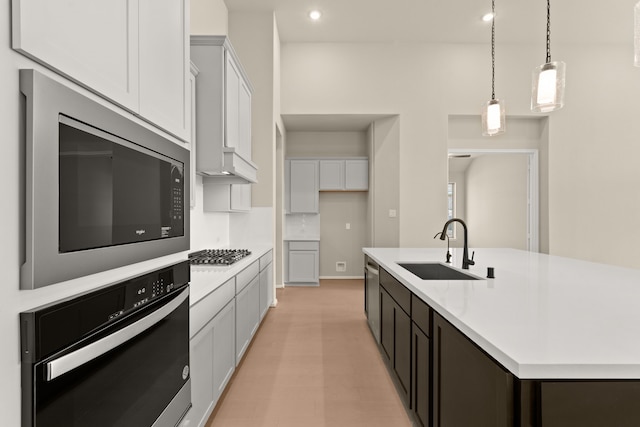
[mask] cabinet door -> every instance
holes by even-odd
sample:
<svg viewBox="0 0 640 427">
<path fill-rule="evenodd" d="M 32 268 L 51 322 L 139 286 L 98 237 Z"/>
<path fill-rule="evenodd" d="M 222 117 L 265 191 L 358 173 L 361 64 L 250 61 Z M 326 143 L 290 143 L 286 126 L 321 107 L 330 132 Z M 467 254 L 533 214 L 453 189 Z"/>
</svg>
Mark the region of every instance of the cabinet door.
<svg viewBox="0 0 640 427">
<path fill-rule="evenodd" d="M 90 89 L 107 97 L 133 111 L 138 111 L 138 0 L 118 0 L 98 2 L 55 0 L 20 0 L 12 2 L 12 47 L 38 62 L 67 76 Z"/>
<path fill-rule="evenodd" d="M 241 292 L 236 295 L 236 339 L 235 343 L 236 359 L 236 366 L 239 364 L 249 343 L 251 337 L 250 320 L 251 315 L 250 312 L 251 308 L 250 301 L 250 287 L 248 284 Z"/>
<path fill-rule="evenodd" d="M 192 406 L 186 415 L 182 425 L 187 426 L 195 426 L 204 425 L 215 404 L 214 379 L 212 359 L 213 359 L 214 339 L 213 324 L 209 323 L 197 334 L 190 341 L 190 364 L 192 397 Z"/>
<path fill-rule="evenodd" d="M 231 196 L 230 205 L 231 211 L 247 211 L 251 210 L 251 184 L 230 184 L 230 198 Z"/>
<path fill-rule="evenodd" d="M 298 283 L 317 283 L 319 267 L 318 262 L 318 251 L 296 250 L 289 250 L 288 277 L 289 282 Z"/>
<path fill-rule="evenodd" d="M 240 82 L 242 78 L 238 67 L 230 54 L 226 51 L 225 56 L 225 114 L 225 146 L 238 149 L 239 143 L 239 124 L 240 119 L 239 115 L 240 99 Z"/>
<path fill-rule="evenodd" d="M 195 193 L 196 183 L 196 89 L 198 69 L 191 63 L 190 70 L 190 76 L 189 81 L 190 85 L 189 89 L 190 93 L 190 98 L 189 102 L 190 106 L 189 110 L 190 132 L 190 192 L 190 206 L 192 210 L 196 204 L 196 197 Z"/>
<path fill-rule="evenodd" d="M 429 427 L 430 413 L 430 366 L 429 339 L 414 323 L 412 326 L 412 334 L 413 340 L 412 345 L 412 376 L 411 407 L 420 426 L 425 427 Z"/>
<path fill-rule="evenodd" d="M 318 213 L 319 209 L 319 183 L 318 166 L 319 164 L 317 160 L 290 160 L 290 167 L 289 188 L 290 198 L 290 213 Z"/>
<path fill-rule="evenodd" d="M 345 190 L 368 190 L 368 160 L 345 160 Z"/>
<path fill-rule="evenodd" d="M 249 323 L 249 332 L 250 340 L 252 336 L 253 337 L 260 323 L 260 286 L 259 275 L 257 275 L 248 286 L 249 290 L 249 317 L 248 315 Z"/>
<path fill-rule="evenodd" d="M 514 425 L 513 405 L 514 401 L 514 382 L 513 375 L 506 371 L 460 332 L 440 316 L 434 313 L 433 330 L 433 427 L 462 426 L 491 427 L 505 427 Z"/>
<path fill-rule="evenodd" d="M 189 36 L 185 16 L 188 10 L 184 0 L 139 0 L 140 7 L 139 18 L 139 91 L 140 114 L 158 126 L 183 139 L 188 141 L 190 125 L 188 114 L 189 104 Z"/>
<path fill-rule="evenodd" d="M 395 303 L 383 287 L 380 287 L 380 339 L 383 350 L 387 358 L 393 365 L 394 347 L 394 317 Z"/>
<path fill-rule="evenodd" d="M 344 190 L 344 176 L 345 160 L 320 160 L 320 179 L 319 190 Z"/>
<path fill-rule="evenodd" d="M 395 305 L 395 324 L 394 367 L 396 373 L 404 395 L 405 402 L 409 403 L 411 379 L 411 321 L 409 315 L 402 310 L 399 305 Z"/>
<path fill-rule="evenodd" d="M 265 316 L 268 310 L 269 306 L 271 302 L 270 298 L 271 290 L 273 286 L 273 264 L 271 263 L 260 272 L 260 315 L 261 319 Z"/>
<path fill-rule="evenodd" d="M 235 369 L 235 300 L 232 300 L 224 309 L 220 311 L 212 321 L 213 325 L 213 379 L 214 407 L 229 381 Z"/>
<path fill-rule="evenodd" d="M 238 102 L 238 144 L 237 151 L 242 158 L 249 161 L 252 159 L 251 128 L 251 93 L 248 86 L 243 79 L 240 78 L 238 92 L 239 97 Z"/>
</svg>

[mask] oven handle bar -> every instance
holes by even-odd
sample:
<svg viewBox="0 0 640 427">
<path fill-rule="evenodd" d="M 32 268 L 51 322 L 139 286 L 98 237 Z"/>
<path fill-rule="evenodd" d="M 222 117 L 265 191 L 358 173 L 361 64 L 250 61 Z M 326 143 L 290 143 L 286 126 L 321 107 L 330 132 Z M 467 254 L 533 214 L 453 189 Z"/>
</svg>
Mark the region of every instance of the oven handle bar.
<svg viewBox="0 0 640 427">
<path fill-rule="evenodd" d="M 172 313 L 176 309 L 189 297 L 189 287 L 171 301 L 154 312 L 134 323 L 82 348 L 47 363 L 46 368 L 46 380 L 50 381 L 102 355 L 142 333 L 152 327 Z"/>
</svg>

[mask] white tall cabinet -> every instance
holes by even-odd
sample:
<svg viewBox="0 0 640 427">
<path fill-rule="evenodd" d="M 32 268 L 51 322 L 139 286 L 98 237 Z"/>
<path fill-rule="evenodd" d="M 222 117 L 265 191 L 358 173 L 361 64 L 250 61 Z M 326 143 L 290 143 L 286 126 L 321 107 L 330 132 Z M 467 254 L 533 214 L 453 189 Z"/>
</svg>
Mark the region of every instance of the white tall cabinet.
<svg viewBox="0 0 640 427">
<path fill-rule="evenodd" d="M 137 115 L 156 126 L 186 141 L 190 140 L 189 103 L 188 0 L 101 0 L 88 2 L 59 0 L 12 0 L 12 47 L 27 56 Z"/>
</svg>

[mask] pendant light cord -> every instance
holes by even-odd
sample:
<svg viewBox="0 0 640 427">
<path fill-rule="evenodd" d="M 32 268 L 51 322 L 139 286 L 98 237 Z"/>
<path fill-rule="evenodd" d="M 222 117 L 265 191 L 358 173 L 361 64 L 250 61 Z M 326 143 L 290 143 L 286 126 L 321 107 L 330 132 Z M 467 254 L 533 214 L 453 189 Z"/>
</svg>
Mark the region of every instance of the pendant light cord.
<svg viewBox="0 0 640 427">
<path fill-rule="evenodd" d="M 492 0 L 492 13 L 493 17 L 492 20 L 491 43 L 492 69 L 492 100 L 495 100 L 495 0 Z"/>
<path fill-rule="evenodd" d="M 546 44 L 546 63 L 550 63 L 551 61 L 550 46 L 550 39 L 551 35 L 550 26 L 550 0 L 547 0 L 547 23 Z"/>
</svg>

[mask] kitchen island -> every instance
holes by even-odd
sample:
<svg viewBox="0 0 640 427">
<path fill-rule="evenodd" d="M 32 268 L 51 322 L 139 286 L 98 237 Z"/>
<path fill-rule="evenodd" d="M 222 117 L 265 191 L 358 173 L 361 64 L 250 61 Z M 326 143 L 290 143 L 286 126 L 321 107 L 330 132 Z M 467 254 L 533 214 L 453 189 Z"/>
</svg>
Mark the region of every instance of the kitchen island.
<svg viewBox="0 0 640 427">
<path fill-rule="evenodd" d="M 399 391 L 421 424 L 437 426 L 479 425 L 496 426 L 635 426 L 640 425 L 640 360 L 640 271 L 510 249 L 475 249 L 475 264 L 466 271 L 479 280 L 422 280 L 397 263 L 445 263 L 446 249 L 365 248 L 367 264 L 379 269 L 380 347 L 397 381 Z M 462 250 L 453 249 L 452 265 L 460 271 Z M 489 266 L 495 270 L 495 278 L 486 278 Z"/>
</svg>

